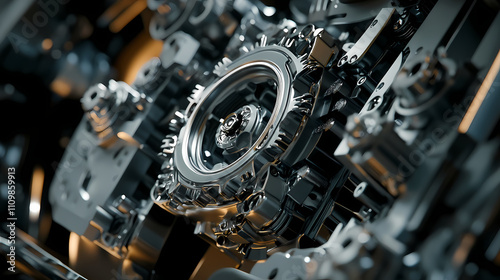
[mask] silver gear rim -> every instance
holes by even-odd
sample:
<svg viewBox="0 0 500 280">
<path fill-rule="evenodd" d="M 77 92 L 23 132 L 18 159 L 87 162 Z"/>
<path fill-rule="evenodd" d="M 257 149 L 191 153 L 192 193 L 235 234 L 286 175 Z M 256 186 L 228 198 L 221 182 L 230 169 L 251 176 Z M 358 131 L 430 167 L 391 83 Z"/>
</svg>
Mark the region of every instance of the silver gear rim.
<svg viewBox="0 0 500 280">
<path fill-rule="evenodd" d="M 300 139 L 310 115 L 314 110 L 314 103 L 319 90 L 321 77 L 316 70 L 331 64 L 338 50 L 332 38 L 322 29 L 316 29 L 311 25 L 307 25 L 299 33 L 294 27 L 291 33 L 282 38 L 277 45 L 267 45 L 267 37 L 263 36 L 256 48 L 234 61 L 225 58 L 215 67 L 214 72 L 219 77 L 206 88 L 198 84 L 189 99 L 190 103 L 184 116 L 186 125 L 181 129 L 178 138 L 170 135 L 164 140 L 162 155 L 165 159 L 161 174 L 151 191 L 151 197 L 159 206 L 172 213 L 182 215 L 198 221 L 208 221 L 213 224 L 236 215 L 240 206 L 257 194 L 266 192 L 267 184 L 261 184 L 268 178 L 272 168 L 282 160 L 292 163 L 298 157 L 294 152 L 296 139 Z M 201 154 L 200 144 L 206 131 L 204 126 L 215 108 L 225 102 L 223 98 L 237 94 L 240 87 L 256 80 L 261 83 L 271 80 L 277 85 L 272 92 L 274 102 L 269 102 L 265 107 L 271 115 L 262 132 L 249 149 L 233 162 L 229 162 L 219 154 L 219 160 L 228 162 L 227 166 L 210 165 L 210 169 L 204 166 Z M 219 117 L 222 123 L 226 116 L 253 102 L 260 104 L 261 100 L 252 99 L 252 95 L 243 94 L 242 97 L 248 97 L 241 104 L 230 106 L 229 111 L 218 112 L 212 120 L 212 129 Z M 287 191 L 283 189 L 275 202 L 277 208 Z M 303 47 L 299 55 L 293 52 L 295 41 Z M 305 78 L 315 86 L 302 87 Z M 329 47 L 331 54 L 325 55 L 319 51 Z M 286 181 L 280 180 L 280 188 L 288 188 Z M 215 144 L 216 129 L 213 130 L 212 140 Z M 303 48 L 305 43 L 308 47 L 307 51 Z M 271 221 L 275 218 L 267 217 Z"/>
<path fill-rule="evenodd" d="M 169 144 L 170 153 L 166 161 L 167 171 L 163 177 L 169 179 L 164 181 L 160 179 L 152 190 L 151 195 L 156 202 L 168 211 L 189 216 L 198 216 L 199 212 L 204 212 L 218 209 L 222 206 L 235 206 L 239 201 L 234 196 L 241 188 L 242 182 L 245 176 L 252 178 L 252 182 L 264 175 L 259 173 L 266 166 L 275 161 L 286 152 L 286 146 L 291 142 L 300 126 L 300 121 L 308 113 L 300 108 L 301 93 L 297 94 L 293 87 L 293 82 L 297 75 L 304 69 L 305 65 L 300 59 L 285 47 L 274 45 L 259 48 L 231 63 L 228 59 L 224 60 L 215 71 L 220 78 L 206 88 L 200 86 L 191 97 L 186 116 L 186 124 L 181 130 L 174 146 Z M 270 78 L 277 83 L 277 95 L 272 114 L 263 132 L 243 156 L 229 165 L 217 170 L 202 169 L 194 165 L 200 163 L 198 142 L 203 135 L 196 125 L 202 122 L 197 117 L 202 114 L 205 120 L 211 109 L 218 104 L 210 104 L 208 110 L 203 111 L 202 105 L 218 95 L 229 95 L 235 86 L 247 81 L 247 78 Z M 229 84 L 234 86 L 225 90 L 219 90 Z M 193 144 L 193 134 L 198 134 Z M 179 195 L 179 190 L 183 194 L 184 200 Z M 286 132 L 282 129 L 286 122 Z"/>
<path fill-rule="evenodd" d="M 251 54 L 231 64 L 225 73 L 220 74 L 223 77 L 205 89 L 199 101 L 195 100 L 194 102 L 201 105 L 211 101 L 216 96 L 231 94 L 232 87 L 219 95 L 219 90 L 229 84 L 234 85 L 244 82 L 247 78 L 256 79 L 272 77 L 278 86 L 276 99 L 271 117 L 263 132 L 248 151 L 236 161 L 218 170 L 201 170 L 200 158 L 195 158 L 197 162 L 193 162 L 193 157 L 198 156 L 201 151 L 192 149 L 199 143 L 193 141 L 198 141 L 201 136 L 193 137 L 191 133 L 197 134 L 200 130 L 196 131 L 198 118 L 204 108 L 200 106 L 195 107 L 179 136 L 179 144 L 174 155 L 174 164 L 178 169 L 181 180 L 189 178 L 192 183 L 205 185 L 214 184 L 224 185 L 220 183 L 237 175 L 238 171 L 245 168 L 259 152 L 268 148 L 277 139 L 279 132 L 279 127 L 272 124 L 281 123 L 287 112 L 291 110 L 294 104 L 293 100 L 294 90 L 292 84 L 293 78 L 301 69 L 302 64 L 290 51 L 281 47 L 269 47 L 265 49 L 258 49 Z M 271 60 L 253 60 L 257 57 L 273 56 Z M 221 102 L 209 105 L 211 107 L 218 106 Z M 189 159 L 189 161 L 182 160 Z"/>
</svg>

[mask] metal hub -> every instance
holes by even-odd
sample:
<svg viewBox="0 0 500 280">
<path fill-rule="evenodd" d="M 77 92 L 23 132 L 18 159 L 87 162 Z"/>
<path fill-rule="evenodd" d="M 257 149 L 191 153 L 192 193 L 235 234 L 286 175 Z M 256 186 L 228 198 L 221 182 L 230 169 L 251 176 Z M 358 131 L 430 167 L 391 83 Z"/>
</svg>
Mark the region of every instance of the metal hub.
<svg viewBox="0 0 500 280">
<path fill-rule="evenodd" d="M 219 148 L 223 149 L 228 153 L 233 153 L 239 151 L 246 150 L 253 144 L 251 140 L 257 138 L 262 130 L 262 116 L 260 107 L 257 107 L 253 105 L 246 105 L 236 111 L 228 115 L 220 125 L 215 135 L 216 143 Z"/>
<path fill-rule="evenodd" d="M 223 148 L 227 145 L 231 145 L 232 140 L 236 139 L 236 138 L 244 127 L 247 125 L 243 123 L 243 115 L 241 111 L 239 114 L 235 113 L 231 113 L 224 121 L 219 128 L 216 136 L 216 140 L 218 147 Z"/>
</svg>

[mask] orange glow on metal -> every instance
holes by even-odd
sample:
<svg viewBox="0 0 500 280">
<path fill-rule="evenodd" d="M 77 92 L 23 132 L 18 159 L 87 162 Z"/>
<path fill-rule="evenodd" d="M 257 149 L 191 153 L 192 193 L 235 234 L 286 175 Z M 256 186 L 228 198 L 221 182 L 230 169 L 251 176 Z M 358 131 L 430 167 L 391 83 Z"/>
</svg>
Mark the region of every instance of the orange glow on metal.
<svg viewBox="0 0 500 280">
<path fill-rule="evenodd" d="M 74 267 L 76 265 L 77 261 L 79 245 L 80 236 L 77 234 L 73 232 L 70 233 L 69 242 L 69 249 L 68 247 L 69 255 L 68 253 L 69 262 L 70 266 Z"/>
<path fill-rule="evenodd" d="M 132 136 L 125 132 L 118 132 L 117 134 L 118 138 L 119 138 L 134 146 L 139 147 L 142 145 L 135 139 Z"/>
<path fill-rule="evenodd" d="M 120 0 L 116 2 L 111 6 L 101 15 L 100 20 L 103 19 L 107 21 L 108 22 L 110 22 L 120 14 L 132 4 L 133 4 L 134 0 Z"/>
<path fill-rule="evenodd" d="M 129 23 L 143 11 L 147 8 L 147 2 L 144 0 L 140 0 L 135 2 L 131 5 L 122 13 L 111 22 L 109 27 L 110 31 L 111 31 L 115 33 L 119 32 Z"/>
<path fill-rule="evenodd" d="M 44 178 L 44 172 L 43 168 L 39 166 L 35 166 L 32 176 L 31 185 L 31 191 L 29 209 L 29 218 L 32 223 L 38 221 L 41 207 L 41 201 L 43 188 Z"/>
<path fill-rule="evenodd" d="M 475 243 L 476 239 L 471 233 L 464 235 L 459 246 L 455 252 L 453 256 L 453 263 L 458 267 L 464 264 L 464 263 L 469 255 L 470 251 Z"/>
<path fill-rule="evenodd" d="M 160 55 L 163 46 L 163 42 L 158 40 L 154 40 L 150 37 L 148 32 L 144 31 L 137 36 L 122 52 L 118 58 L 116 66 L 119 71 L 120 75 L 119 79 L 129 84 L 133 83 L 138 72 L 143 65 L 152 58 Z"/>
<path fill-rule="evenodd" d="M 482 104 L 492 85 L 500 69 L 500 50 L 495 59 L 484 80 L 476 94 L 470 106 L 461 122 L 459 126 L 458 131 L 463 134 L 467 132 L 473 120 Z"/>
<path fill-rule="evenodd" d="M 171 7 L 167 4 L 166 3 L 161 5 L 157 9 L 159 13 L 163 15 L 169 13 L 171 11 Z"/>
</svg>

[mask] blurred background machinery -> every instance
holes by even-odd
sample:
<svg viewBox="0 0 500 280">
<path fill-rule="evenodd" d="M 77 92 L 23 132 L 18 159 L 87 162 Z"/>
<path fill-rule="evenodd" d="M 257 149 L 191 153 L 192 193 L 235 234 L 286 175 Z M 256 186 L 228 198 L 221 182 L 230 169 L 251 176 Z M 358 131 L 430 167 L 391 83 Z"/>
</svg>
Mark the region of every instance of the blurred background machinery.
<svg viewBox="0 0 500 280">
<path fill-rule="evenodd" d="M 261 1 L 253 0 L 128 0 L 90 1 L 62 0 L 24 0 L 0 2 L 0 111 L 2 115 L 0 143 L 2 226 L 0 250 L 4 256 L 2 279 L 498 279 L 500 275 L 499 205 L 500 179 L 499 165 L 500 123 L 498 74 L 500 69 L 500 2 L 493 0 L 354 0 Z"/>
</svg>

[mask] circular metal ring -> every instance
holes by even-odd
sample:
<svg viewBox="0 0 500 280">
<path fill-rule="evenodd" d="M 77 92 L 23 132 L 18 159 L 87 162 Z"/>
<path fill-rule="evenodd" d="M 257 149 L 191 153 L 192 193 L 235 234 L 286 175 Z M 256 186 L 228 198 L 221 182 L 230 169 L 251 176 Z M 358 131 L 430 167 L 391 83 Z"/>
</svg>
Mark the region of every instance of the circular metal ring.
<svg viewBox="0 0 500 280">
<path fill-rule="evenodd" d="M 253 53 L 231 64 L 221 78 L 217 80 L 204 90 L 202 96 L 194 108 L 185 126 L 181 131 L 179 137 L 179 142 L 174 155 L 174 163 L 179 173 L 179 177 L 191 185 L 222 184 L 238 175 L 242 170 L 246 170 L 258 153 L 276 138 L 279 131 L 279 124 L 286 114 L 292 108 L 293 91 L 292 82 L 296 73 L 301 64 L 293 54 L 283 47 L 270 47 L 265 49 L 257 50 Z M 268 108 L 271 113 L 269 119 L 261 133 L 246 152 L 234 161 L 225 165 L 206 166 L 203 156 L 204 152 L 201 148 L 205 137 L 215 143 L 215 130 L 207 132 L 207 123 L 210 118 L 214 118 L 214 111 L 218 111 L 222 116 L 216 116 L 215 119 L 222 119 L 239 108 L 241 104 L 236 103 L 233 96 L 239 87 L 250 82 L 262 83 L 270 81 L 276 84 L 276 94 L 272 108 Z M 211 135 L 206 137 L 206 133 Z"/>
</svg>

